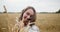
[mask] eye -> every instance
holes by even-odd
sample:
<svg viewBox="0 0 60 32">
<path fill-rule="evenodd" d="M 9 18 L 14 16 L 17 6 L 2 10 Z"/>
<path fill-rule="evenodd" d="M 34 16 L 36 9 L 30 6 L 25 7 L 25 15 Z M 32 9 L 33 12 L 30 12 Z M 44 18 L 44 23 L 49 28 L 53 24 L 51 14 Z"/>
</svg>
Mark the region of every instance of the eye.
<svg viewBox="0 0 60 32">
<path fill-rule="evenodd" d="M 31 14 L 27 12 L 27 15 L 29 15 Z"/>
<path fill-rule="evenodd" d="M 29 16 L 32 17 L 33 17 L 33 15 Z"/>
</svg>

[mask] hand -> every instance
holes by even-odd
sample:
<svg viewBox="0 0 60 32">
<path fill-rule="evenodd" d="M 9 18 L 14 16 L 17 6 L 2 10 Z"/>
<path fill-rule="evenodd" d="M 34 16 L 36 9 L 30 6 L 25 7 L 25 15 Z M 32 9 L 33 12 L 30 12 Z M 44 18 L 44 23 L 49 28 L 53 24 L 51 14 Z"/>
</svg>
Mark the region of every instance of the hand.
<svg viewBox="0 0 60 32">
<path fill-rule="evenodd" d="M 29 21 L 27 26 L 30 26 L 36 22 L 31 22 Z"/>
<path fill-rule="evenodd" d="M 24 22 L 23 24 L 24 19 L 22 19 L 19 23 L 19 25 L 20 29 L 24 27 Z"/>
</svg>

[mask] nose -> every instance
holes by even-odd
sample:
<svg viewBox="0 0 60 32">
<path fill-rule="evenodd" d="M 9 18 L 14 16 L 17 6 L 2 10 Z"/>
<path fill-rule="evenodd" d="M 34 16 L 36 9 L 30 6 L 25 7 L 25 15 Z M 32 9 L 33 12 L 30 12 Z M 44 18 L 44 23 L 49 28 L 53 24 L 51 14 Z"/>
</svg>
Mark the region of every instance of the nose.
<svg viewBox="0 0 60 32">
<path fill-rule="evenodd" d="M 29 19 L 30 17 L 31 16 L 26 17 Z"/>
</svg>

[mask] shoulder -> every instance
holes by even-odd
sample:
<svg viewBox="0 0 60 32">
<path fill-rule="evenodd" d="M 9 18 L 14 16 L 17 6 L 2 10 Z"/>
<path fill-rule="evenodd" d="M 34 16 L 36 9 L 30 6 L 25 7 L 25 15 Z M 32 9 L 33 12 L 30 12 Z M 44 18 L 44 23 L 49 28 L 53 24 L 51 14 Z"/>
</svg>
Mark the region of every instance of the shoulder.
<svg viewBox="0 0 60 32">
<path fill-rule="evenodd" d="M 35 25 L 34 24 L 31 28 L 36 31 L 37 30 L 39 30 L 39 28 Z"/>
</svg>

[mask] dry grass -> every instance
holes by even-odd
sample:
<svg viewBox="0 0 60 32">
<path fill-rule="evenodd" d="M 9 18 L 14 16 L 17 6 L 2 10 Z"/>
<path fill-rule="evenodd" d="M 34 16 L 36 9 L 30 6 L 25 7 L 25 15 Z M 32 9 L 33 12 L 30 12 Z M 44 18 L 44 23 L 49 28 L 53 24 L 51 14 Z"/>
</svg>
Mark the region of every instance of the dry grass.
<svg viewBox="0 0 60 32">
<path fill-rule="evenodd" d="M 41 32 L 60 32 L 60 14 L 37 14 L 37 17 L 36 24 L 40 29 Z M 19 17 L 20 15 L 16 13 L 17 14 L 0 14 L 0 32 L 11 32 L 11 31 L 13 27 L 16 22 L 16 17 Z"/>
</svg>

